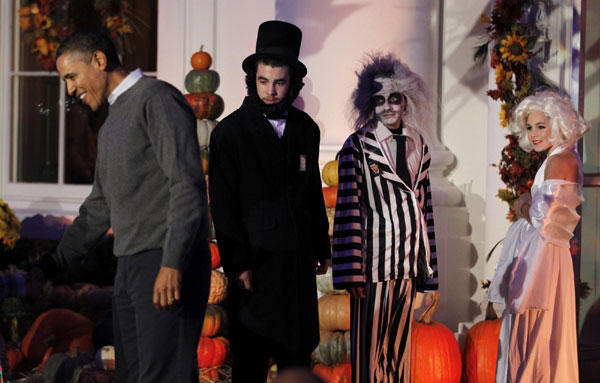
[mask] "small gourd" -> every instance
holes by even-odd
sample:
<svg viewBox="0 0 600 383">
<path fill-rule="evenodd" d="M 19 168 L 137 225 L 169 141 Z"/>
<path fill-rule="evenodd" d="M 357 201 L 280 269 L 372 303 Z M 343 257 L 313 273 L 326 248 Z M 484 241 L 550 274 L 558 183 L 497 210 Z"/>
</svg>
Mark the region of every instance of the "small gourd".
<svg viewBox="0 0 600 383">
<path fill-rule="evenodd" d="M 194 53 L 191 57 L 191 65 L 193 69 L 198 70 L 202 70 L 207 69 L 211 66 L 212 62 L 212 57 L 207 52 L 203 51 L 203 45 L 201 45 L 200 50 Z"/>
<path fill-rule="evenodd" d="M 327 294 L 318 299 L 318 306 L 320 329 L 330 331 L 339 330 L 346 331 L 350 329 L 350 295 L 346 293 L 347 294 Z"/>
<path fill-rule="evenodd" d="M 201 148 L 208 147 L 210 142 L 210 136 L 215 127 L 217 122 L 213 120 L 201 119 L 197 119 L 197 132 L 199 144 Z"/>
<path fill-rule="evenodd" d="M 226 298 L 227 281 L 224 274 L 216 270 L 212 270 L 211 275 L 210 291 L 209 292 L 208 304 L 215 304 L 220 303 Z"/>
<path fill-rule="evenodd" d="M 333 160 L 326 163 L 322 170 L 322 177 L 325 184 L 329 186 L 338 186 L 338 160 Z"/>
</svg>

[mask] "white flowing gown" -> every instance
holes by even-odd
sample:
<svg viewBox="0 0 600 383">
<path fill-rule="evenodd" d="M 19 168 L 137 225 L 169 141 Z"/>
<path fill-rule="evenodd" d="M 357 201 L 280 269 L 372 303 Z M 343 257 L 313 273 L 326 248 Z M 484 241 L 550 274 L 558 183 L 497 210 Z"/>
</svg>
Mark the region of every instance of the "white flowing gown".
<svg viewBox="0 0 600 383">
<path fill-rule="evenodd" d="M 502 251 L 493 280 L 490 286 L 487 299 L 492 302 L 504 304 L 498 351 L 498 360 L 496 372 L 496 383 L 578 383 L 577 338 L 573 267 L 569 241 L 580 218 L 575 209 L 583 202 L 581 184 L 557 179 L 543 180 L 547 158 L 536 174 L 531 191 L 532 203 L 530 210 L 531 223 L 522 218 L 511 225 L 504 240 Z M 550 154 L 554 155 L 564 149 L 559 147 Z M 581 160 L 577 157 L 581 180 Z"/>
</svg>

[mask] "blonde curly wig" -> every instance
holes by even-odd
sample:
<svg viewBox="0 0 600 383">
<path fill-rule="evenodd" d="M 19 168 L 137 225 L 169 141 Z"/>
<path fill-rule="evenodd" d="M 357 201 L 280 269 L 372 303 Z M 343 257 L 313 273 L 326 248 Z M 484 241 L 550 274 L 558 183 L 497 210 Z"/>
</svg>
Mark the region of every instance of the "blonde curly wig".
<svg viewBox="0 0 600 383">
<path fill-rule="evenodd" d="M 553 146 L 569 146 L 575 143 L 583 134 L 589 130 L 589 125 L 573 107 L 569 99 L 562 97 L 557 92 L 545 90 L 531 95 L 522 100 L 516 107 L 513 112 L 508 129 L 518 139 L 519 145 L 525 151 L 530 152 L 533 148 L 527 136 L 527 120 L 530 114 L 536 111 L 544 113 L 550 119 L 549 126 L 551 133 L 549 140 Z"/>
</svg>

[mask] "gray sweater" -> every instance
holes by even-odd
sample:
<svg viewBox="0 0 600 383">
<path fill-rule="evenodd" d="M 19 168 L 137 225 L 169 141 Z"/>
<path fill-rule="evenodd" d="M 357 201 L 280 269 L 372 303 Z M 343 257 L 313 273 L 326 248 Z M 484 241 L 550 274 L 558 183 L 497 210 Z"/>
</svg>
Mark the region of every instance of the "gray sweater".
<svg viewBox="0 0 600 383">
<path fill-rule="evenodd" d="M 109 114 L 99 133 L 98 144 L 98 154 L 92 191 L 81 207 L 78 216 L 62 238 L 54 258 L 59 268 L 85 255 L 105 234 L 112 225 L 115 237 L 114 252 L 117 256 L 131 255 L 151 249 L 163 249 L 162 266 L 182 269 L 185 257 L 195 241 L 208 238 L 208 228 L 206 185 L 200 158 L 196 129 L 196 119 L 186 100 L 178 90 L 167 83 L 148 77 L 142 77 L 138 82 L 122 94 L 109 108 Z"/>
</svg>

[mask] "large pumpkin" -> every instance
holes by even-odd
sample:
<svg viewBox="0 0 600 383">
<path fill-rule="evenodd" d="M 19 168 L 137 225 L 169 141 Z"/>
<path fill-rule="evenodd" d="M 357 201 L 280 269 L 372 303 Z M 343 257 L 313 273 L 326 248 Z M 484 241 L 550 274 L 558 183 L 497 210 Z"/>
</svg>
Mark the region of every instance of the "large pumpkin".
<svg viewBox="0 0 600 383">
<path fill-rule="evenodd" d="M 501 322 L 493 309 L 493 305 L 490 301 L 487 307 L 485 320 L 477 323 L 470 328 L 465 339 L 463 354 L 463 383 L 494 383 L 497 360 L 497 355 Z"/>
<path fill-rule="evenodd" d="M 327 383 L 352 383 L 352 371 L 350 363 L 346 363 L 335 366 L 327 366 L 322 364 L 318 364 L 314 365 L 312 371 L 317 375 L 323 379 Z"/>
<path fill-rule="evenodd" d="M 322 188 L 325 205 L 326 208 L 335 208 L 336 204 L 337 195 L 338 187 L 336 186 L 330 186 Z"/>
<path fill-rule="evenodd" d="M 184 95 L 198 119 L 204 119 L 213 120 L 219 117 L 222 113 L 224 109 L 224 103 L 222 98 L 214 93 L 206 92 L 204 93 L 198 93 L 186 94 Z"/>
<path fill-rule="evenodd" d="M 213 120 L 201 119 L 197 119 L 197 132 L 199 144 L 201 148 L 208 147 L 210 140 L 210 136 L 215 127 L 217 122 Z"/>
<path fill-rule="evenodd" d="M 29 365 L 36 366 L 40 364 L 44 359 L 44 357 L 54 353 L 62 353 L 70 350 L 76 347 L 82 352 L 94 351 L 92 339 L 92 334 L 94 327 L 94 323 L 80 314 L 71 311 L 67 309 L 52 309 L 40 315 L 36 320 L 22 341 L 21 349 L 26 358 Z"/>
<path fill-rule="evenodd" d="M 440 323 L 431 321 L 432 316 L 439 304 L 439 294 L 434 291 L 432 304 L 424 311 L 418 321 L 413 321 L 412 325 L 411 356 L 411 383 L 459 383 L 461 378 L 461 357 L 459 347 L 453 333 L 446 327 Z"/>
<path fill-rule="evenodd" d="M 222 306 L 215 304 L 208 304 L 207 307 L 204 319 L 201 336 L 206 337 L 212 337 L 218 334 L 224 326 L 226 319 L 226 314 L 225 310 Z"/>
<path fill-rule="evenodd" d="M 351 360 L 351 348 L 350 331 L 337 331 L 331 332 L 322 330 L 320 333 L 321 337 L 320 342 L 316 349 L 312 352 L 313 359 L 322 364 L 330 366 L 345 363 L 349 363 Z"/>
<path fill-rule="evenodd" d="M 329 186 L 338 186 L 338 160 L 333 160 L 326 163 L 322 170 L 322 177 L 325 184 Z"/>
<path fill-rule="evenodd" d="M 211 338 L 207 337 L 201 337 L 197 349 L 198 367 L 203 368 L 219 366 L 225 363 L 229 355 L 229 342 L 226 338 L 222 337 Z"/>
<path fill-rule="evenodd" d="M 347 294 L 327 294 L 319 298 L 318 305 L 320 329 L 330 331 L 339 330 L 346 331 L 350 329 L 350 295 L 346 293 Z"/>
<path fill-rule="evenodd" d="M 221 266 L 221 261 L 218 246 L 215 242 L 209 242 L 209 244 L 211 255 L 211 269 L 215 269 Z"/>
<path fill-rule="evenodd" d="M 209 293 L 208 304 L 214 304 L 221 303 L 225 299 L 226 295 L 227 282 L 226 278 L 224 274 L 216 270 L 212 270 L 211 277 L 210 289 Z"/>
</svg>

